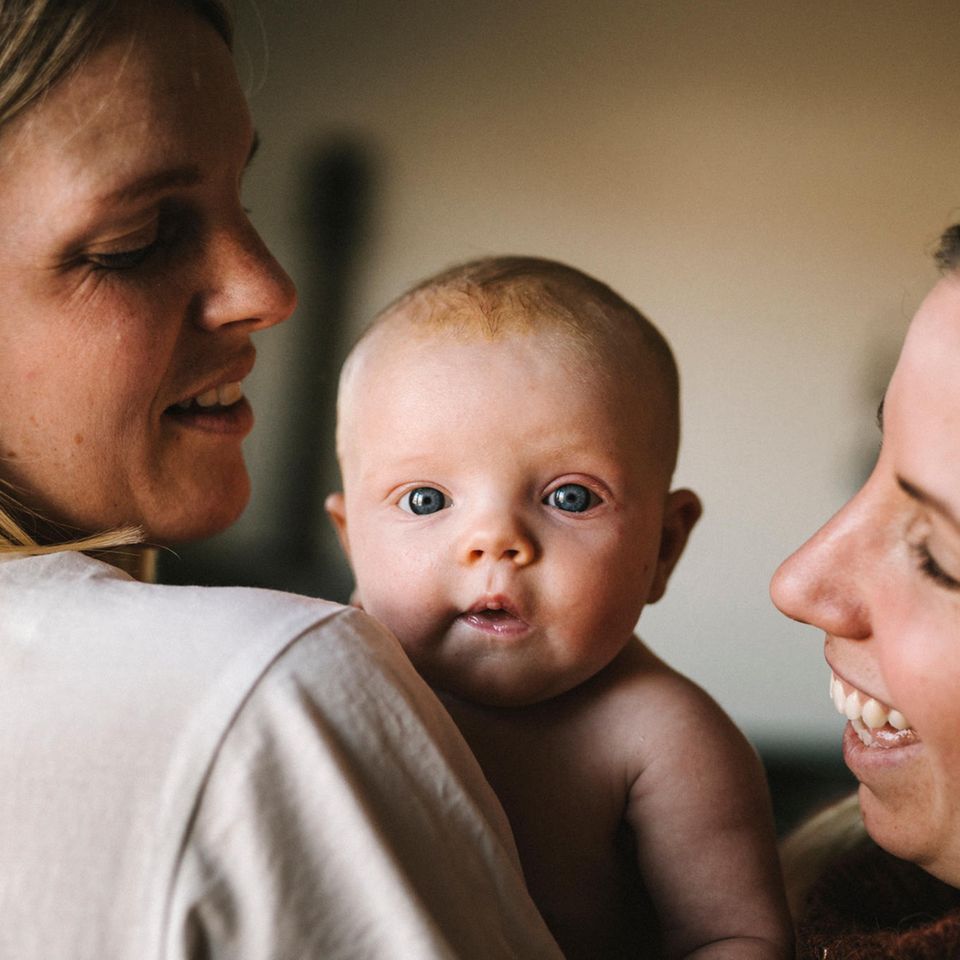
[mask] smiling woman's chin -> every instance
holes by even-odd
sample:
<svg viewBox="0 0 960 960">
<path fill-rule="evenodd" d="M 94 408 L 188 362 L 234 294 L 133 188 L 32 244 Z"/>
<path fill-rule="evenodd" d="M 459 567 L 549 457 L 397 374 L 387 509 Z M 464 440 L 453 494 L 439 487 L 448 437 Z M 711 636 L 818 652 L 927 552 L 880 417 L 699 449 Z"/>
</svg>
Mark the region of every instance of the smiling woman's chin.
<svg viewBox="0 0 960 960">
<path fill-rule="evenodd" d="M 938 879 L 960 889 L 960 849 L 958 849 L 956 823 L 960 814 L 945 815 L 936 809 L 932 794 L 924 791 L 916 784 L 911 784 L 896 796 L 880 795 L 861 783 L 859 790 L 859 800 L 864 824 L 867 832 L 878 845 L 894 856 L 916 864 Z"/>
</svg>

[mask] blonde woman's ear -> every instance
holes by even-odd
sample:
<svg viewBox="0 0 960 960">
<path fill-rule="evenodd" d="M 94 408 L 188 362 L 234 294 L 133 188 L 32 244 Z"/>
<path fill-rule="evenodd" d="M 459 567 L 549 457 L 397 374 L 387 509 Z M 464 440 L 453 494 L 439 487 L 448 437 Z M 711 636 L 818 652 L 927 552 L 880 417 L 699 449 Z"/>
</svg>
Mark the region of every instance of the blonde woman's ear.
<svg viewBox="0 0 960 960">
<path fill-rule="evenodd" d="M 664 595 L 669 578 L 685 547 L 690 534 L 702 514 L 702 505 L 696 494 L 689 489 L 677 489 L 669 493 L 666 497 L 661 535 L 661 540 L 656 572 L 647 599 L 647 603 L 654 603 Z"/>
</svg>

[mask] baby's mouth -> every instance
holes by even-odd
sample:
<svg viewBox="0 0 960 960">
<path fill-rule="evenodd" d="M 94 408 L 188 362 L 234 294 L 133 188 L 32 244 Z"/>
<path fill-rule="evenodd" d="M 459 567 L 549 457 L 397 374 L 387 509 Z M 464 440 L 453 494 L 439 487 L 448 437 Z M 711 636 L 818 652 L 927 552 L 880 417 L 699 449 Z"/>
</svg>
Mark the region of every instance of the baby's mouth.
<svg viewBox="0 0 960 960">
<path fill-rule="evenodd" d="M 837 711 L 847 718 L 856 734 L 865 746 L 876 748 L 891 748 L 917 742 L 919 738 L 901 711 L 886 705 L 841 680 L 831 672 L 830 695 Z"/>
<path fill-rule="evenodd" d="M 500 598 L 496 598 L 479 602 L 458 617 L 461 621 L 476 629 L 501 636 L 513 635 L 526 631 L 530 627 L 511 607 L 509 602 Z"/>
</svg>

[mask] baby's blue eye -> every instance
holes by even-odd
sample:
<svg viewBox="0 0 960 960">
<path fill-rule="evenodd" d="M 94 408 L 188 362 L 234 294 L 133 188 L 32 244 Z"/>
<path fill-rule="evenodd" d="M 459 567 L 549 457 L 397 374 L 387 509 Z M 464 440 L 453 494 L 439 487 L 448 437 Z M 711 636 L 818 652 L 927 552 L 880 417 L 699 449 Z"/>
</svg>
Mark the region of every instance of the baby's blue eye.
<svg viewBox="0 0 960 960">
<path fill-rule="evenodd" d="M 554 490 L 545 498 L 544 502 L 563 511 L 577 513 L 586 511 L 599 502 L 599 498 L 591 491 L 583 485 L 571 483 L 562 485 Z"/>
<path fill-rule="evenodd" d="M 416 515 L 426 515 L 435 513 L 450 505 L 444 494 L 436 488 L 426 486 L 413 489 L 402 497 L 399 503 L 401 509 Z"/>
</svg>

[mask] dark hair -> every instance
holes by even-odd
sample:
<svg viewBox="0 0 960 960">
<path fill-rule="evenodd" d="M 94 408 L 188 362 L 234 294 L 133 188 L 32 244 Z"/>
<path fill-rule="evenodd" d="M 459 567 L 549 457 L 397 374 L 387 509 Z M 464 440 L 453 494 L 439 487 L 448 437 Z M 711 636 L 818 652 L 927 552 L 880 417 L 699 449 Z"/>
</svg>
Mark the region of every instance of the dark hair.
<svg viewBox="0 0 960 960">
<path fill-rule="evenodd" d="M 960 265 L 960 224 L 953 224 L 941 235 L 938 247 L 933 255 L 940 269 L 944 271 L 954 270 Z"/>
</svg>

